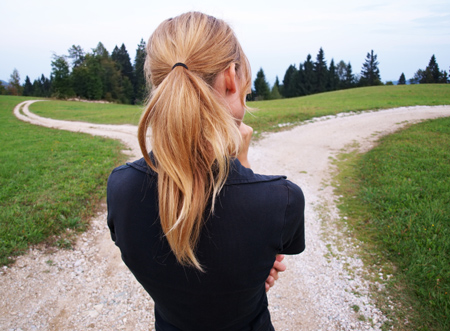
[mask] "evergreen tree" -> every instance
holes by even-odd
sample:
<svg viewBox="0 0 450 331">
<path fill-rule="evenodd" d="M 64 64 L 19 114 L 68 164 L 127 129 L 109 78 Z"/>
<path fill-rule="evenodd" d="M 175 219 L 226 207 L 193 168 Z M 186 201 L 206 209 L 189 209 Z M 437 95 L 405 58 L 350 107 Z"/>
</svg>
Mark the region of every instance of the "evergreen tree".
<svg viewBox="0 0 450 331">
<path fill-rule="evenodd" d="M 354 86 L 355 84 L 355 77 L 352 72 L 352 67 L 350 61 L 347 66 L 346 74 L 345 78 L 345 82 L 344 84 L 345 88 L 350 88 Z"/>
<path fill-rule="evenodd" d="M 307 58 L 303 65 L 304 71 L 304 78 L 303 87 L 304 95 L 308 95 L 314 93 L 315 91 L 316 76 L 314 68 L 314 63 L 312 62 L 312 58 L 310 54 L 308 54 Z"/>
<path fill-rule="evenodd" d="M 423 84 L 424 83 L 441 83 L 442 78 L 443 74 L 439 69 L 439 67 L 436 61 L 435 55 L 433 54 L 425 71 L 423 71 L 421 76 L 419 80 L 419 83 Z"/>
<path fill-rule="evenodd" d="M 380 74 L 378 67 L 379 63 L 377 60 L 377 55 L 371 49 L 371 52 L 367 54 L 365 62 L 362 67 L 361 74 L 360 85 L 367 86 L 382 85 Z"/>
<path fill-rule="evenodd" d="M 448 83 L 448 74 L 444 71 L 440 71 L 436 60 L 435 55 L 432 55 L 428 65 L 425 70 L 420 69 L 416 72 L 414 76 L 410 81 L 413 84 L 422 83 L 420 84 L 435 83 Z"/>
<path fill-rule="evenodd" d="M 297 70 L 295 66 L 296 65 L 290 65 L 287 70 L 284 77 L 283 82 L 283 96 L 287 98 L 293 97 L 297 96 L 296 92 L 297 78 Z"/>
<path fill-rule="evenodd" d="M 256 78 L 254 82 L 254 87 L 256 95 L 256 100 L 267 100 L 269 97 L 270 93 L 270 89 L 268 84 L 266 80 L 264 72 L 262 68 L 261 67 L 257 74 Z"/>
<path fill-rule="evenodd" d="M 30 80 L 29 76 L 26 76 L 25 82 L 23 86 L 23 95 L 26 96 L 32 96 L 33 94 L 33 86 Z"/>
<path fill-rule="evenodd" d="M 136 50 L 136 54 L 134 64 L 134 71 L 135 83 L 134 87 L 135 97 L 135 103 L 142 103 L 142 102 L 146 96 L 147 91 L 145 75 L 144 71 L 144 67 L 146 55 L 146 44 L 142 38 Z"/>
<path fill-rule="evenodd" d="M 33 96 L 41 97 L 43 96 L 42 87 L 39 79 L 35 79 L 33 83 Z"/>
<path fill-rule="evenodd" d="M 443 74 L 444 75 L 442 75 L 440 83 L 446 84 L 449 83 L 449 79 L 448 74 L 444 69 Z"/>
<path fill-rule="evenodd" d="M 0 82 L 0 95 L 6 95 L 7 93 L 7 91 L 5 87 L 1 81 Z"/>
<path fill-rule="evenodd" d="M 307 94 L 307 92 L 305 89 L 306 78 L 305 76 L 304 65 L 301 63 L 300 63 L 296 78 L 296 85 L 295 96 L 303 96 Z"/>
<path fill-rule="evenodd" d="M 99 41 L 96 48 L 92 49 L 94 55 L 100 56 L 102 58 L 109 58 L 109 53 L 102 43 L 100 42 Z"/>
<path fill-rule="evenodd" d="M 112 60 L 113 60 L 117 63 L 122 75 L 128 77 L 131 83 L 132 82 L 134 81 L 134 77 L 133 66 L 132 68 L 130 57 L 128 53 L 124 44 L 122 44 L 120 48 L 120 49 L 116 46 L 113 51 L 111 55 Z"/>
<path fill-rule="evenodd" d="M 440 83 L 441 81 L 442 74 L 436 61 L 435 55 L 433 54 L 431 58 L 427 67 L 426 66 L 426 71 L 428 71 L 430 72 L 433 79 L 433 83 Z"/>
<path fill-rule="evenodd" d="M 405 85 L 406 83 L 406 81 L 404 73 L 403 72 L 399 78 L 397 86 L 398 85 Z"/>
<path fill-rule="evenodd" d="M 129 55 L 124 44 L 123 43 L 119 49 L 116 45 L 111 55 L 112 60 L 115 61 L 123 77 L 129 78 L 127 83 L 125 79 L 121 79 L 121 82 L 124 87 L 123 93 L 124 93 L 126 98 L 131 102 L 134 100 L 134 86 L 133 88 L 134 80 L 134 72 Z M 129 82 L 131 85 L 131 90 L 129 87 Z"/>
<path fill-rule="evenodd" d="M 313 91 L 314 93 L 318 93 L 326 91 L 326 87 L 328 82 L 328 71 L 327 66 L 324 55 L 324 51 L 321 47 L 316 57 L 316 61 L 314 64 L 315 82 L 314 80 L 315 85 Z"/>
<path fill-rule="evenodd" d="M 40 80 L 40 81 L 42 88 L 42 96 L 45 97 L 50 97 L 51 95 L 52 84 L 52 80 L 48 78 L 46 78 L 42 73 Z"/>
<path fill-rule="evenodd" d="M 278 99 L 282 98 L 280 91 L 280 86 L 278 78 L 278 76 L 276 76 L 276 79 L 274 84 L 270 93 L 269 99 L 274 100 L 274 99 Z"/>
<path fill-rule="evenodd" d="M 65 56 L 59 56 L 55 54 L 51 63 L 52 71 L 51 78 L 52 76 L 52 95 L 58 98 L 67 98 L 71 97 L 75 95 L 72 88 L 71 83 L 70 68 Z"/>
<path fill-rule="evenodd" d="M 332 59 L 330 63 L 330 66 L 328 72 L 328 79 L 327 90 L 329 91 L 333 91 L 338 89 L 339 83 L 339 77 L 337 72 L 336 67 L 334 63 L 334 59 Z"/>
<path fill-rule="evenodd" d="M 50 97 L 51 95 L 51 81 L 42 74 L 40 78 L 34 80 L 33 85 L 33 96 L 42 97 Z"/>
</svg>

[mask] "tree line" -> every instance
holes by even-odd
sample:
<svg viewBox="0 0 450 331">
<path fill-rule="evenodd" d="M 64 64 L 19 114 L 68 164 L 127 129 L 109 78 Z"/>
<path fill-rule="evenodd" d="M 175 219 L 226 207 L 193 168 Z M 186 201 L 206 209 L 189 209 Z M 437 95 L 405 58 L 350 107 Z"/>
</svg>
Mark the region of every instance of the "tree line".
<svg viewBox="0 0 450 331">
<path fill-rule="evenodd" d="M 314 62 L 310 53 L 304 62 L 300 63 L 298 69 L 295 65 L 291 65 L 287 68 L 281 85 L 277 75 L 274 85 L 270 88 L 262 68 L 257 73 L 252 93 L 247 100 L 265 100 L 303 96 L 318 93 L 357 87 L 383 85 L 380 76 L 379 63 L 376 55 L 373 50 L 367 53 L 366 57 L 359 74 L 353 74 L 351 63 L 345 63 L 342 59 L 336 65 L 333 58 L 328 67 L 323 50 L 321 47 Z M 414 77 L 409 80 L 410 84 L 439 83 L 449 83 L 448 72 L 440 70 L 434 54 L 425 70 L 420 69 L 415 73 Z M 403 72 L 399 77 L 398 84 L 406 84 L 405 76 Z M 392 82 L 387 82 L 386 85 L 392 85 Z"/>
<path fill-rule="evenodd" d="M 110 102 L 136 104 L 142 103 L 147 93 L 144 72 L 145 52 L 146 44 L 142 39 L 137 47 L 133 65 L 124 43 L 120 48 L 116 45 L 111 55 L 100 41 L 95 49 L 87 53 L 79 46 L 73 45 L 68 51 L 68 55 L 54 55 L 51 63 L 52 71 L 49 79 L 42 75 L 31 83 L 30 77 L 26 76 L 25 83 L 21 86 L 19 72 L 15 68 L 6 87 L 0 83 L 0 94 L 20 95 L 42 97 L 52 97 L 65 99 L 74 97 L 90 100 L 105 100 Z M 295 64 L 288 67 L 281 84 L 277 76 L 274 85 L 270 88 L 262 68 L 257 73 L 252 93 L 248 96 L 248 100 L 264 100 L 295 97 L 330 91 L 356 87 L 382 85 L 377 57 L 373 50 L 368 52 L 359 74 L 354 74 L 350 62 L 346 63 L 342 59 L 336 65 L 333 58 L 327 66 L 324 50 L 320 48 L 314 62 L 310 53 L 304 62 L 300 63 L 298 69 Z M 410 84 L 449 83 L 449 74 L 444 70 L 440 70 L 434 54 L 425 69 L 419 69 L 409 81 Z M 398 85 L 406 84 L 406 79 L 404 73 L 399 76 Z"/>
<path fill-rule="evenodd" d="M 146 86 L 144 72 L 145 52 L 146 44 L 142 38 L 137 47 L 133 66 L 127 50 L 123 43 L 120 48 L 116 46 L 110 54 L 101 42 L 90 52 L 86 52 L 79 46 L 73 45 L 68 51 L 68 55 L 53 55 L 51 63 L 51 74 L 49 79 L 43 75 L 32 83 L 27 75 L 24 84 L 20 86 L 20 77 L 18 72 L 15 68 L 7 87 L 0 86 L 0 94 L 5 94 L 44 97 L 53 97 L 61 99 L 76 98 L 91 100 L 104 100 L 112 102 L 132 104 L 141 103 L 146 96 Z"/>
</svg>

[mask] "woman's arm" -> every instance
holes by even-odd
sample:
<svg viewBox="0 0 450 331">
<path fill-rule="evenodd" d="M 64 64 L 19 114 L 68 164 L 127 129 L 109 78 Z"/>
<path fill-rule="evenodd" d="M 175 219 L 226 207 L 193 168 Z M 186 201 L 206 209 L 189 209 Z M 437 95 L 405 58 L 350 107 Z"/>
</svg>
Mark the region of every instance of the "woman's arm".
<svg viewBox="0 0 450 331">
<path fill-rule="evenodd" d="M 239 128 L 242 138 L 242 143 L 240 152 L 237 158 L 243 166 L 247 168 L 252 168 L 248 160 L 248 152 L 253 132 L 253 129 L 249 126 L 241 122 Z M 270 288 L 274 286 L 275 282 L 279 277 L 278 273 L 286 270 L 286 265 L 282 262 L 284 258 L 284 255 L 277 255 L 273 266 L 267 279 L 266 278 L 265 287 L 267 293 Z"/>
</svg>

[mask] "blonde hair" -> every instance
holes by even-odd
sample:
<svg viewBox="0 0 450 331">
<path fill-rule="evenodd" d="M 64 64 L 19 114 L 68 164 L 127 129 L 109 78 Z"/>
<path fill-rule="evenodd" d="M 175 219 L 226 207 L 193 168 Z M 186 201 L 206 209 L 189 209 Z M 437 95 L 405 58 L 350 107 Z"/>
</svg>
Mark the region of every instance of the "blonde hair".
<svg viewBox="0 0 450 331">
<path fill-rule="evenodd" d="M 234 63 L 236 67 L 236 73 L 242 86 L 241 95 L 243 106 L 245 105 L 245 97 L 251 85 L 250 65 L 232 29 L 223 21 L 198 12 L 190 12 L 165 21 L 159 25 L 148 41 L 145 68 L 148 85 L 152 86 L 150 97 L 140 121 L 138 131 L 138 137 L 141 150 L 147 163 L 158 175 L 158 193 L 159 213 L 161 225 L 169 244 L 179 263 L 203 270 L 195 255 L 195 251 L 206 211 L 209 202 L 213 213 L 215 200 L 228 176 L 230 160 L 238 154 L 241 139 L 236 120 L 232 115 L 229 108 L 213 87 L 217 75 L 227 69 Z M 150 138 L 155 164 L 149 157 L 146 141 L 149 126 L 151 130 Z M 175 63 L 184 63 L 188 69 L 181 66 L 173 67 Z"/>
</svg>

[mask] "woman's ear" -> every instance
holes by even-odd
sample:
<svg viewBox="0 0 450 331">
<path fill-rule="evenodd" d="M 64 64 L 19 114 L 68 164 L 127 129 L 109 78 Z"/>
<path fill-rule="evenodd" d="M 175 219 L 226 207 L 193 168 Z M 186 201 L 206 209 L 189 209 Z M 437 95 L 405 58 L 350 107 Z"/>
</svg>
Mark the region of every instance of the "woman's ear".
<svg viewBox="0 0 450 331">
<path fill-rule="evenodd" d="M 224 71 L 225 82 L 226 88 L 226 92 L 229 93 L 235 93 L 237 89 L 236 86 L 236 72 L 235 63 L 232 63 L 229 68 Z"/>
</svg>

